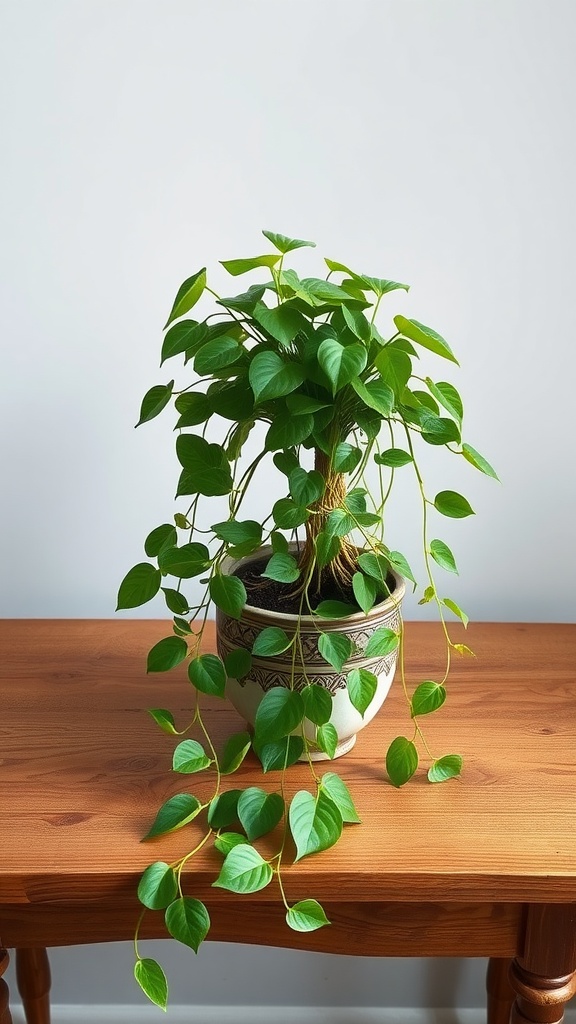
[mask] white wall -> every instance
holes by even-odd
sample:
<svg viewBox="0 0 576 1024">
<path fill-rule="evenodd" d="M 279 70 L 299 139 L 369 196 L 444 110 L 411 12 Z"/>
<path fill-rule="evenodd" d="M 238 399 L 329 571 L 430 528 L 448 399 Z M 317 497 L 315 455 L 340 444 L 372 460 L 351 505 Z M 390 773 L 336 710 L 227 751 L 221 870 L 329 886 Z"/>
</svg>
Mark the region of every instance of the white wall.
<svg viewBox="0 0 576 1024">
<path fill-rule="evenodd" d="M 178 284 L 203 263 L 258 253 L 262 226 L 318 241 L 319 252 L 379 275 L 412 283 L 410 297 L 392 296 L 389 307 L 428 322 L 448 338 L 463 365 L 452 377 L 467 399 L 468 439 L 496 464 L 504 484 L 494 484 L 465 465 L 441 470 L 431 449 L 424 467 L 432 483 L 466 492 L 478 514 L 462 523 L 443 522 L 441 535 L 454 547 L 462 571 L 451 592 L 475 619 L 574 620 L 574 319 L 575 155 L 573 114 L 576 5 L 569 0 L 297 0 L 285 4 L 268 0 L 4 0 L 0 29 L 2 184 L 0 463 L 2 467 L 0 615 L 9 616 L 112 616 L 119 579 L 141 556 L 145 533 L 171 515 L 176 470 L 168 418 L 133 431 L 142 394 L 169 374 L 157 369 L 162 325 Z M 469 965 L 428 965 L 415 974 L 369 962 L 344 968 L 351 979 L 360 969 L 368 987 L 363 1002 L 449 1004 L 453 995 L 471 1005 L 482 1000 L 480 970 Z M 238 964 L 275 982 L 262 1001 L 290 1002 L 295 996 L 281 969 L 287 953 L 225 950 L 216 971 L 206 955 L 193 985 L 204 985 L 199 1001 L 235 1001 Z M 86 990 L 100 998 L 99 963 L 117 964 L 114 950 L 57 953 L 59 1001 L 77 998 L 66 964 L 73 962 Z M 300 958 L 308 1003 L 325 1002 L 324 979 L 342 974 L 335 961 Z M 396 515 L 394 545 L 418 562 L 419 523 L 412 505 Z M 131 983 L 124 969 L 114 974 L 103 995 L 118 1003 L 132 998 Z M 189 990 L 186 963 L 177 950 L 169 954 L 182 1002 Z M 160 605 L 141 614 L 163 614 Z"/>
</svg>

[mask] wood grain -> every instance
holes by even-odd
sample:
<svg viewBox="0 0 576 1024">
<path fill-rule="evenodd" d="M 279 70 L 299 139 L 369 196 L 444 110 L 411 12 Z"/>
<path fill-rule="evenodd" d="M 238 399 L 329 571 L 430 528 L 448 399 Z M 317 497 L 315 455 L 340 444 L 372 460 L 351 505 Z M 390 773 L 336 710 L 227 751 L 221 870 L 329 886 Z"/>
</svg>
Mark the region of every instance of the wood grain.
<svg viewBox="0 0 576 1024">
<path fill-rule="evenodd" d="M 478 657 L 456 662 L 445 707 L 422 725 L 437 756 L 458 750 L 465 758 L 464 778 L 433 787 L 421 776 L 400 792 L 386 783 L 382 764 L 386 747 L 395 735 L 409 733 L 409 720 L 398 684 L 374 722 L 361 734 L 354 751 L 333 766 L 348 781 L 363 820 L 362 827 L 349 826 L 337 848 L 285 869 L 288 898 L 309 897 L 338 902 L 344 892 L 349 901 L 460 904 L 576 901 L 576 803 L 573 796 L 576 767 L 576 626 L 482 624 L 470 627 L 466 639 Z M 205 776 L 181 777 L 169 772 L 175 739 L 161 734 L 144 709 L 167 706 L 182 728 L 190 717 L 194 697 L 183 667 L 167 674 L 146 676 L 144 657 L 152 644 L 170 632 L 169 621 L 7 620 L 0 623 L 0 903 L 6 906 L 131 898 L 140 871 L 153 859 L 173 860 L 188 850 L 199 833 L 199 823 L 148 844 L 139 843 L 160 803 L 172 794 L 189 789 L 202 798 L 209 795 L 212 782 Z M 407 625 L 408 675 L 413 684 L 440 672 L 443 649 L 438 627 L 431 622 Z M 215 851 L 205 850 L 188 873 L 188 890 L 215 905 L 227 904 L 228 894 L 210 887 L 221 860 Z M 220 746 L 243 722 L 224 702 L 208 701 L 210 727 Z M 263 777 L 251 756 L 229 784 L 277 789 L 278 774 Z M 310 785 L 307 766 L 295 766 L 289 773 L 289 793 Z M 275 849 L 274 837 L 258 842 L 263 851 Z"/>
</svg>

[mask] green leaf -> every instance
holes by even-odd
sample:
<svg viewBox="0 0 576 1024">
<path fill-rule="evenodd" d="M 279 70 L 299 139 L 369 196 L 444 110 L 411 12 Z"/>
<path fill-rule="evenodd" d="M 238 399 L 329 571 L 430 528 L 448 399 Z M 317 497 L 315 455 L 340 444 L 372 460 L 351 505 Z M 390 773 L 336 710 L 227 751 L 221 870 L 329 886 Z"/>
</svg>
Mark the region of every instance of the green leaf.
<svg viewBox="0 0 576 1024">
<path fill-rule="evenodd" d="M 249 843 L 245 835 L 233 832 L 226 832 L 216 836 L 214 843 L 214 847 L 225 856 L 236 846 Z"/>
<path fill-rule="evenodd" d="M 170 588 L 161 588 L 164 594 L 167 608 L 175 614 L 185 614 L 189 609 L 188 601 L 182 593 Z"/>
<path fill-rule="evenodd" d="M 317 351 L 318 362 L 328 377 L 332 385 L 332 390 L 334 395 L 344 386 L 361 373 L 367 363 L 367 353 L 365 347 L 357 342 L 343 347 L 336 339 L 326 338 L 320 345 Z"/>
<path fill-rule="evenodd" d="M 409 292 L 410 286 L 405 284 L 388 280 L 362 275 L 361 279 L 365 286 L 372 291 L 379 297 L 394 290 L 402 289 Z"/>
<path fill-rule="evenodd" d="M 428 771 L 428 778 L 430 782 L 442 782 L 460 775 L 462 770 L 463 760 L 461 756 L 456 754 L 447 755 L 435 761 Z"/>
<path fill-rule="evenodd" d="M 335 619 L 340 619 L 348 616 L 357 613 L 357 608 L 353 605 L 336 600 L 326 600 L 320 602 L 314 610 L 316 614 L 324 618 Z"/>
<path fill-rule="evenodd" d="M 293 391 L 303 382 L 305 375 L 303 367 L 293 362 L 283 360 L 276 352 L 266 350 L 257 352 L 250 364 L 249 373 L 249 381 L 253 391 L 255 399 L 259 403 L 287 395 Z"/>
<path fill-rule="evenodd" d="M 334 757 L 338 743 L 338 732 L 332 723 L 327 723 L 317 728 L 316 736 L 316 742 L 319 748 L 331 759 Z"/>
<path fill-rule="evenodd" d="M 368 320 L 362 311 L 354 308 L 349 308 L 345 305 L 342 305 L 342 313 L 345 321 L 350 331 L 364 343 L 368 343 L 371 339 L 371 326 Z"/>
<path fill-rule="evenodd" d="M 233 276 L 238 276 L 260 267 L 267 267 L 272 268 L 280 260 L 280 255 L 266 255 L 250 258 L 230 260 L 228 261 L 220 261 L 221 265 Z"/>
<path fill-rule="evenodd" d="M 168 671 L 180 664 L 187 656 L 188 648 L 186 643 L 182 638 L 175 636 L 171 636 L 161 640 L 149 651 L 147 661 L 147 673 Z"/>
<path fill-rule="evenodd" d="M 293 641 L 293 637 L 289 637 L 284 630 L 279 627 L 265 627 L 258 635 L 254 642 L 252 650 L 253 655 L 261 657 L 269 657 L 280 654 L 287 650 L 291 645 Z"/>
<path fill-rule="evenodd" d="M 192 629 L 189 622 L 182 617 L 174 616 L 173 623 L 173 629 L 175 634 L 179 636 L 187 636 L 192 635 Z"/>
<path fill-rule="evenodd" d="M 210 556 L 207 546 L 193 542 L 179 547 L 163 548 L 159 553 L 159 563 L 161 571 L 165 574 L 171 575 L 181 579 L 188 579 L 202 574 L 210 564 Z"/>
<path fill-rule="evenodd" d="M 304 704 L 304 714 L 307 719 L 318 726 L 324 726 L 329 720 L 332 712 L 333 702 L 332 696 L 328 690 L 317 684 L 309 684 L 300 691 Z"/>
<path fill-rule="evenodd" d="M 419 605 L 423 605 L 429 602 L 434 599 L 435 595 L 435 587 L 429 586 L 425 588 L 422 599 L 418 603 Z"/>
<path fill-rule="evenodd" d="M 272 531 L 269 538 L 274 553 L 280 553 L 285 554 L 289 552 L 289 544 L 284 535 L 276 531 Z"/>
<path fill-rule="evenodd" d="M 185 793 L 176 795 L 168 799 L 160 808 L 151 828 L 144 838 L 145 840 L 177 830 L 192 821 L 201 810 L 201 804 L 193 795 Z"/>
<path fill-rule="evenodd" d="M 295 469 L 300 468 L 298 459 L 293 451 L 278 451 L 273 457 L 273 461 L 277 469 L 282 473 L 288 477 Z"/>
<path fill-rule="evenodd" d="M 290 804 L 289 819 L 290 829 L 297 851 L 296 861 L 307 855 L 328 849 L 336 843 L 341 835 L 343 823 L 340 811 L 332 799 L 323 789 L 319 789 L 316 798 L 306 791 L 298 791 Z"/>
<path fill-rule="evenodd" d="M 161 573 L 156 567 L 149 563 L 140 563 L 129 570 L 121 583 L 118 594 L 116 610 L 132 608 L 139 606 L 149 601 L 159 592 L 161 580 Z"/>
<path fill-rule="evenodd" d="M 475 514 L 466 498 L 454 491 L 446 490 L 438 493 L 435 498 L 434 503 L 437 510 L 442 514 L 451 518 L 463 518 Z"/>
<path fill-rule="evenodd" d="M 351 656 L 353 652 L 353 644 L 349 637 L 343 634 L 333 633 L 320 633 L 318 641 L 318 649 L 323 658 L 340 673 L 345 663 Z"/>
<path fill-rule="evenodd" d="M 433 559 L 443 568 L 448 571 L 458 574 L 458 570 L 455 561 L 454 557 L 449 547 L 443 541 L 435 539 L 430 542 L 430 553 Z"/>
<path fill-rule="evenodd" d="M 425 380 L 426 384 L 434 398 L 455 418 L 461 428 L 463 415 L 463 405 L 462 400 L 458 392 L 454 386 L 447 382 L 439 382 L 435 384 L 428 376 Z"/>
<path fill-rule="evenodd" d="M 255 720 L 255 730 L 258 742 L 260 745 L 281 739 L 293 731 L 302 721 L 304 714 L 304 704 L 299 692 L 282 687 L 274 687 L 265 693 L 257 709 Z"/>
<path fill-rule="evenodd" d="M 418 767 L 418 754 L 414 743 L 399 735 L 391 744 L 386 755 L 386 770 L 393 785 L 398 788 L 408 782 Z"/>
<path fill-rule="evenodd" d="M 314 429 L 314 417 L 310 414 L 293 416 L 280 416 L 271 423 L 266 436 L 265 444 L 267 451 L 272 451 L 301 444 L 309 439 Z"/>
<path fill-rule="evenodd" d="M 238 819 L 237 810 L 238 800 L 242 790 L 227 790 L 214 798 L 209 805 L 207 818 L 209 826 L 214 830 L 227 827 Z"/>
<path fill-rule="evenodd" d="M 437 445 L 447 444 L 460 441 L 460 432 L 458 426 L 453 420 L 446 417 L 439 417 L 432 412 L 425 416 L 423 409 L 419 417 L 422 425 L 422 439 L 430 444 Z"/>
<path fill-rule="evenodd" d="M 387 466 L 393 468 L 399 468 L 413 461 L 412 456 L 405 450 L 397 448 L 391 448 L 379 454 L 374 454 L 374 460 L 377 464 Z"/>
<path fill-rule="evenodd" d="M 184 530 L 191 529 L 192 525 L 184 514 L 180 513 L 174 513 L 174 521 L 177 528 Z"/>
<path fill-rule="evenodd" d="M 378 683 L 378 679 L 370 670 L 362 669 L 352 669 L 347 676 L 347 689 L 350 701 L 363 718 L 375 695 Z"/>
<path fill-rule="evenodd" d="M 387 555 L 388 560 L 393 567 L 398 572 L 405 578 L 411 581 L 416 585 L 416 581 L 408 562 L 404 555 L 400 552 L 396 551 L 390 551 Z"/>
<path fill-rule="evenodd" d="M 466 628 L 470 620 L 468 616 L 454 601 L 449 598 L 441 598 L 441 603 L 451 611 L 461 620 Z"/>
<path fill-rule="evenodd" d="M 228 381 L 218 380 L 209 385 L 207 394 L 212 412 L 226 419 L 239 423 L 253 419 L 254 411 L 254 400 L 252 390 L 246 377 L 244 376 L 236 380 Z"/>
<path fill-rule="evenodd" d="M 308 413 L 314 413 L 321 410 L 329 408 L 329 403 L 317 399 L 301 393 L 291 393 L 286 398 L 286 405 L 289 411 L 295 415 L 302 415 Z"/>
<path fill-rule="evenodd" d="M 433 681 L 427 680 L 420 684 L 416 689 L 413 695 L 411 703 L 411 711 L 413 717 L 432 713 L 443 705 L 446 699 L 446 691 L 444 686 Z"/>
<path fill-rule="evenodd" d="M 378 586 L 376 581 L 370 576 L 366 576 L 360 572 L 355 572 L 352 578 L 352 586 L 355 598 L 362 611 L 367 614 L 375 604 L 378 592 Z"/>
<path fill-rule="evenodd" d="M 166 910 L 165 919 L 167 930 L 174 939 L 190 947 L 197 953 L 200 945 L 208 933 L 210 926 L 210 918 L 206 907 L 200 900 L 188 897 L 181 897 L 173 902 Z"/>
<path fill-rule="evenodd" d="M 382 555 L 376 554 L 372 552 L 363 552 L 357 559 L 359 567 L 367 574 L 383 584 L 386 584 L 387 577 L 389 569 L 389 564 L 386 558 Z"/>
<path fill-rule="evenodd" d="M 242 581 L 237 577 L 218 574 L 211 579 L 209 586 L 210 596 L 216 606 L 226 614 L 233 618 L 238 619 L 247 600 L 246 590 Z"/>
<path fill-rule="evenodd" d="M 399 644 L 399 635 L 387 627 L 379 627 L 372 635 L 369 639 L 365 651 L 365 657 L 384 657 L 396 650 Z"/>
<path fill-rule="evenodd" d="M 335 448 L 332 459 L 332 465 L 335 472 L 340 473 L 351 472 L 356 468 L 362 457 L 362 453 L 360 449 L 351 445 L 347 442 L 340 442 Z"/>
<path fill-rule="evenodd" d="M 413 319 L 408 319 L 403 316 L 399 315 L 394 318 L 394 322 L 399 332 L 411 340 L 425 348 L 459 365 L 457 360 L 445 339 L 430 328 Z"/>
<path fill-rule="evenodd" d="M 284 798 L 278 793 L 268 793 L 256 787 L 250 787 L 242 792 L 238 802 L 238 817 L 251 843 L 274 829 L 281 819 L 284 813 Z"/>
<path fill-rule="evenodd" d="M 210 444 L 203 438 L 196 435 L 183 433 L 178 436 L 176 442 L 176 452 L 178 459 L 184 470 L 179 482 L 177 496 L 185 494 L 201 494 L 208 496 L 228 494 L 233 486 L 229 465 L 222 447 L 217 444 Z"/>
<path fill-rule="evenodd" d="M 261 575 L 262 577 L 284 583 L 290 583 L 294 582 L 299 578 L 300 572 L 297 562 L 292 555 L 279 553 L 272 555 Z"/>
<path fill-rule="evenodd" d="M 171 399 L 174 379 L 167 385 L 161 385 L 152 387 L 145 395 L 141 404 L 140 415 L 136 427 L 155 418 L 164 409 Z"/>
<path fill-rule="evenodd" d="M 222 660 L 214 654 L 204 654 L 198 656 L 191 661 L 188 667 L 188 673 L 190 681 L 199 691 L 214 696 L 223 697 L 225 693 L 226 679 L 226 672 Z"/>
<path fill-rule="evenodd" d="M 148 712 L 156 723 L 166 734 L 177 735 L 178 733 L 175 726 L 175 722 L 172 713 L 165 709 L 148 709 Z"/>
<path fill-rule="evenodd" d="M 315 539 L 316 558 L 318 568 L 322 568 L 331 562 L 339 552 L 340 548 L 340 542 L 338 537 L 331 535 L 325 531 L 321 531 Z"/>
<path fill-rule="evenodd" d="M 216 301 L 221 305 L 227 309 L 251 314 L 256 305 L 262 298 L 266 289 L 265 285 L 252 285 L 247 291 L 234 297 L 222 298 Z"/>
<path fill-rule="evenodd" d="M 497 480 L 499 480 L 496 472 L 487 460 L 468 444 L 464 443 L 462 446 L 462 453 L 465 459 L 472 465 L 483 473 Z"/>
<path fill-rule="evenodd" d="M 229 652 L 224 659 L 224 663 L 227 676 L 234 679 L 239 680 L 243 679 L 250 671 L 252 663 L 252 657 L 249 651 L 243 648 L 238 648 Z"/>
<path fill-rule="evenodd" d="M 178 891 L 178 883 L 173 869 L 167 864 L 160 861 L 150 865 L 145 869 L 138 886 L 138 899 L 147 908 L 152 910 L 165 909 L 175 898 Z"/>
<path fill-rule="evenodd" d="M 285 305 L 280 305 L 272 309 L 260 302 L 254 307 L 253 317 L 264 329 L 270 335 L 282 345 L 288 347 L 299 332 L 305 329 L 307 322 L 303 315 L 295 309 Z"/>
<path fill-rule="evenodd" d="M 286 921 L 290 928 L 298 932 L 311 932 L 331 923 L 327 917 L 320 903 L 313 899 L 307 899 L 298 902 L 289 908 L 286 914 Z"/>
<path fill-rule="evenodd" d="M 208 421 L 212 414 L 212 409 L 207 396 L 201 393 L 191 393 L 180 395 L 175 404 L 177 409 L 181 414 L 175 426 L 175 429 L 181 429 L 197 425 Z"/>
<path fill-rule="evenodd" d="M 248 732 L 244 731 L 233 735 L 227 740 L 220 761 L 220 771 L 222 775 L 226 775 L 234 773 L 242 763 L 251 747 L 251 737 Z"/>
<path fill-rule="evenodd" d="M 225 335 L 211 340 L 198 349 L 194 359 L 194 372 L 201 377 L 207 376 L 222 368 L 232 365 L 240 358 L 245 351 L 235 338 Z"/>
<path fill-rule="evenodd" d="M 397 401 L 400 400 L 412 373 L 412 365 L 410 357 L 403 351 L 388 344 L 378 355 L 374 361 L 383 382 L 392 389 Z"/>
<path fill-rule="evenodd" d="M 387 383 L 382 380 L 375 380 L 365 384 L 360 380 L 352 379 L 350 383 L 356 393 L 366 406 L 373 409 L 383 417 L 388 418 L 392 413 L 394 407 L 395 399 L 394 393 Z"/>
<path fill-rule="evenodd" d="M 206 268 L 202 268 L 200 271 L 193 275 L 184 282 L 179 289 L 175 299 L 169 316 L 164 328 L 168 327 L 174 320 L 179 318 L 189 311 L 196 303 L 202 294 L 206 285 Z"/>
<path fill-rule="evenodd" d="M 275 502 L 272 509 L 272 513 L 274 521 L 277 527 L 281 529 L 295 529 L 307 521 L 310 515 L 306 507 L 297 505 L 291 498 L 283 498 Z"/>
<path fill-rule="evenodd" d="M 269 231 L 263 229 L 262 234 L 283 254 L 301 247 L 315 247 L 317 243 L 298 239 L 292 239 L 284 235 Z"/>
<path fill-rule="evenodd" d="M 250 520 L 244 521 L 228 520 L 223 522 L 212 525 L 211 528 L 217 538 L 234 545 L 242 545 L 246 543 L 254 544 L 254 550 L 261 544 L 262 536 L 262 527 L 258 522 Z"/>
<path fill-rule="evenodd" d="M 212 762 L 206 753 L 201 744 L 192 739 L 188 739 L 181 742 L 175 749 L 173 756 L 173 770 L 183 774 L 191 774 L 208 768 Z"/>
<path fill-rule="evenodd" d="M 177 535 L 176 528 L 171 524 L 163 524 L 152 531 L 147 537 L 144 545 L 146 554 L 150 557 L 156 557 L 163 548 L 173 546 L 177 544 Z"/>
<path fill-rule="evenodd" d="M 261 762 L 264 773 L 275 770 L 282 770 L 298 761 L 304 750 L 304 743 L 302 737 L 290 735 L 280 740 L 260 745 L 256 743 L 254 747 L 256 753 Z"/>
<path fill-rule="evenodd" d="M 150 1000 L 154 1004 L 165 1011 L 167 1006 L 168 988 L 166 977 L 162 968 L 156 961 L 150 958 L 140 958 L 136 960 L 134 968 L 134 976 L 138 984 L 144 993 Z"/>
<path fill-rule="evenodd" d="M 322 789 L 336 805 L 345 823 L 359 823 L 361 819 L 359 817 L 348 788 L 344 781 L 336 773 L 330 772 L 322 776 L 320 785 Z"/>
<path fill-rule="evenodd" d="M 325 485 L 324 477 L 317 471 L 313 470 L 308 472 L 299 466 L 289 474 L 289 485 L 290 493 L 296 504 L 300 506 L 307 506 L 320 499 L 324 493 Z"/>
<path fill-rule="evenodd" d="M 161 354 L 161 365 L 169 358 L 184 352 L 195 351 L 207 336 L 207 325 L 193 320 L 185 320 L 176 324 L 168 330 L 163 342 Z"/>
<path fill-rule="evenodd" d="M 252 846 L 245 844 L 238 844 L 232 848 L 226 857 L 219 875 L 213 886 L 222 888 L 240 894 L 252 893 L 263 889 L 272 881 L 273 872 L 270 866 Z"/>
</svg>

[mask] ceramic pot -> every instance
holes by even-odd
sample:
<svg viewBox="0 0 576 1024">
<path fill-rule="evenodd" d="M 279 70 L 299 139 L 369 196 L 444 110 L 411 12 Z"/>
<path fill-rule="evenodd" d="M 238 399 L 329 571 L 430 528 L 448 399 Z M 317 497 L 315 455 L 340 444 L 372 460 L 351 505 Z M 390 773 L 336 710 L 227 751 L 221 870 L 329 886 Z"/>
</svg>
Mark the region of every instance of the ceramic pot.
<svg viewBox="0 0 576 1024">
<path fill-rule="evenodd" d="M 366 657 L 364 652 L 369 639 L 377 629 L 384 626 L 397 631 L 400 626 L 400 606 L 405 590 L 404 580 L 394 572 L 396 586 L 392 596 L 375 606 L 366 614 L 361 611 L 339 619 L 322 619 L 323 633 L 337 632 L 347 634 L 354 646 L 354 653 L 339 673 L 323 659 L 318 650 L 318 620 L 310 616 L 302 616 L 300 631 L 306 666 L 307 679 L 296 664 L 294 687 L 301 690 L 309 682 L 321 685 L 331 693 L 333 700 L 332 723 L 338 733 L 338 743 L 334 757 L 339 757 L 353 748 L 358 732 L 371 721 L 381 707 L 389 691 L 396 667 L 397 651 L 384 657 Z M 250 672 L 242 679 L 227 679 L 227 697 L 250 726 L 254 724 L 257 709 L 264 693 L 274 687 L 282 686 L 290 688 L 292 683 L 292 654 L 290 649 L 283 654 L 264 658 L 253 657 Z M 229 652 L 240 647 L 250 651 L 257 636 L 265 627 L 278 626 L 290 636 L 294 634 L 298 616 L 262 609 L 248 603 L 237 620 L 217 609 L 216 617 L 218 654 L 224 659 Z M 366 668 L 378 677 L 378 685 L 375 696 L 363 718 L 350 702 L 346 685 L 346 675 L 352 668 Z M 263 548 L 240 560 L 227 559 L 222 567 L 225 574 L 233 574 L 239 567 L 272 555 L 272 548 Z M 308 738 L 314 739 L 315 726 L 305 719 L 304 726 Z M 312 760 L 322 760 L 328 757 L 322 752 L 311 751 Z"/>
</svg>

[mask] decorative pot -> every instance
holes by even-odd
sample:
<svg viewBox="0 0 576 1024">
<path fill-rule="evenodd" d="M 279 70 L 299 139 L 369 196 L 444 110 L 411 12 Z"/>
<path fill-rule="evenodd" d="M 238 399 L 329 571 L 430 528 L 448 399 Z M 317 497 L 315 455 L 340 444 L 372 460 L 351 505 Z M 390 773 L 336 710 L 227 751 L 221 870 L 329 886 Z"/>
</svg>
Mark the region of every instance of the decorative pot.
<svg viewBox="0 0 576 1024">
<path fill-rule="evenodd" d="M 400 627 L 400 606 L 405 590 L 404 579 L 393 572 L 396 585 L 392 596 L 375 606 L 366 614 L 360 611 L 342 618 L 322 620 L 322 633 L 338 632 L 346 634 L 355 646 L 353 654 L 339 673 L 323 659 L 318 649 L 319 630 L 317 617 L 301 616 L 300 633 L 306 664 L 306 675 L 297 666 L 293 677 L 291 648 L 283 654 L 265 658 L 253 656 L 250 672 L 242 679 L 227 678 L 227 697 L 250 726 L 254 725 L 257 708 L 265 692 L 277 686 L 300 689 L 311 682 L 327 689 L 334 699 L 330 721 L 339 735 L 335 758 L 345 754 L 354 746 L 357 733 L 370 722 L 383 704 L 392 683 L 397 661 L 397 650 L 384 657 L 366 657 L 364 651 L 371 636 L 378 628 L 385 627 L 398 631 Z M 250 651 L 257 636 L 265 627 L 276 626 L 284 629 L 289 638 L 295 634 L 298 615 L 277 612 L 246 604 L 239 619 L 234 619 L 217 609 L 216 619 L 218 653 L 224 659 L 233 649 L 242 648 Z M 363 718 L 349 700 L 346 682 L 347 673 L 355 668 L 365 668 L 378 677 L 378 686 L 374 697 Z M 227 558 L 223 564 L 223 572 L 231 575 L 242 566 L 271 555 L 272 548 L 261 548 L 249 556 L 238 560 Z M 314 740 L 315 726 L 305 719 L 304 726 L 306 737 Z M 312 760 L 326 760 L 328 755 L 320 751 L 311 751 Z"/>
</svg>

